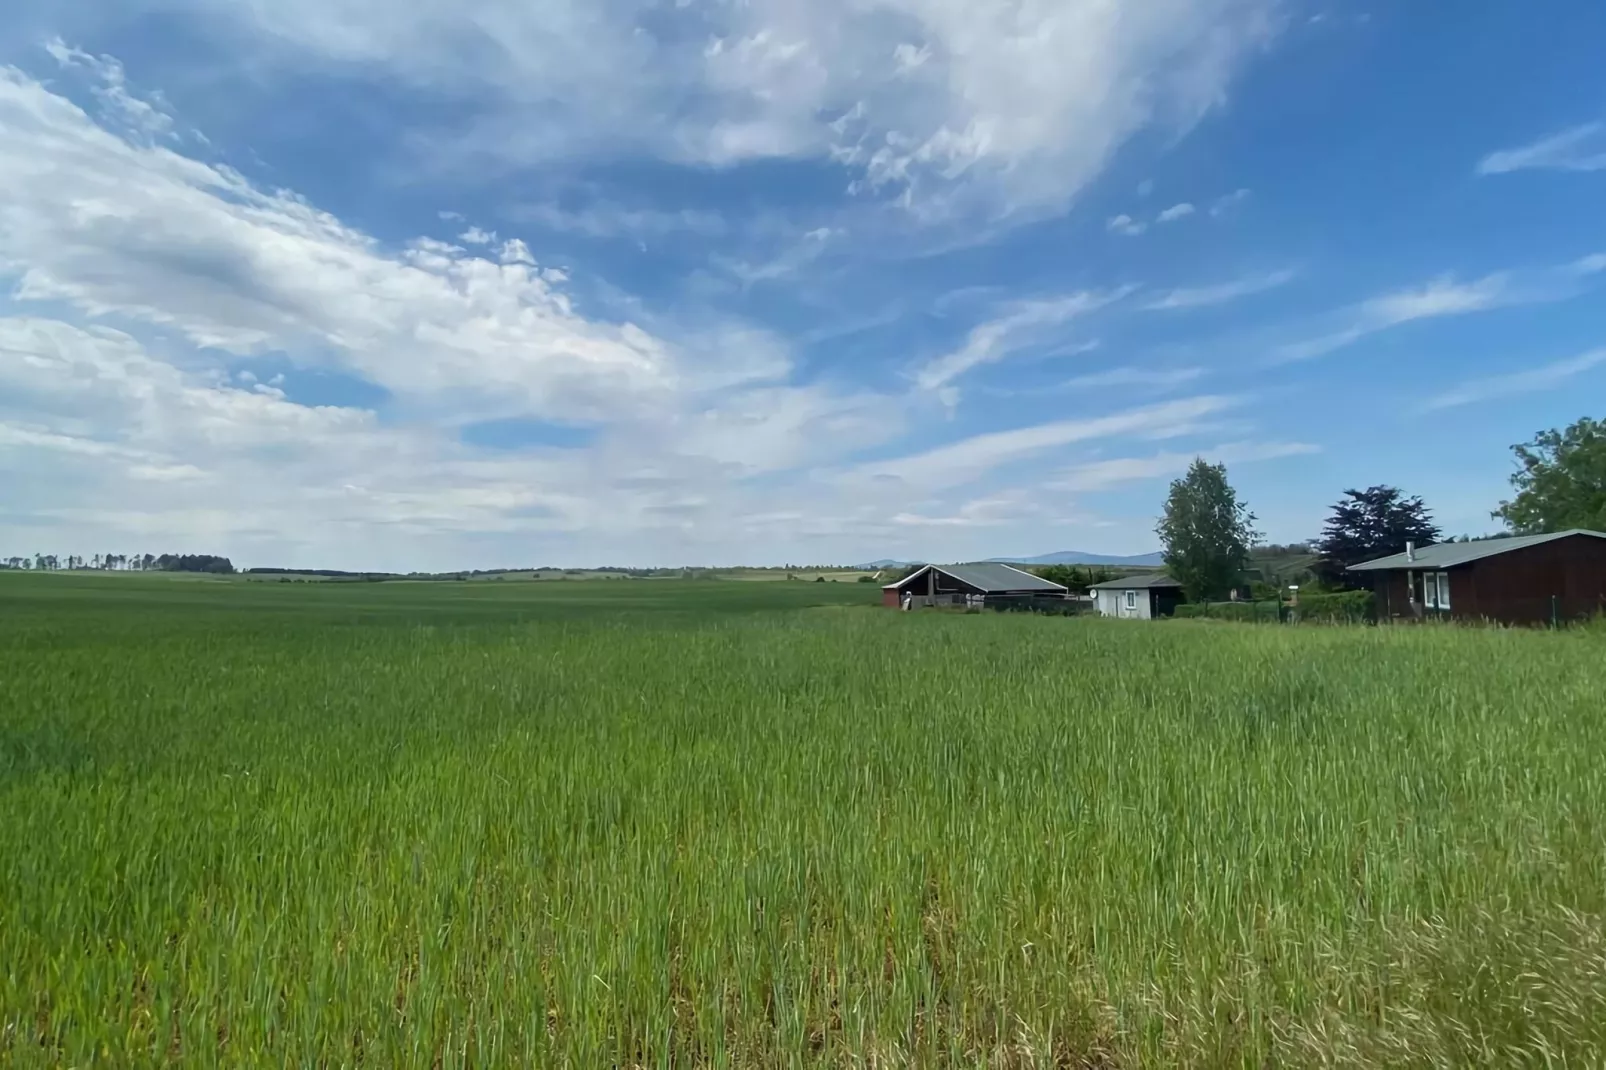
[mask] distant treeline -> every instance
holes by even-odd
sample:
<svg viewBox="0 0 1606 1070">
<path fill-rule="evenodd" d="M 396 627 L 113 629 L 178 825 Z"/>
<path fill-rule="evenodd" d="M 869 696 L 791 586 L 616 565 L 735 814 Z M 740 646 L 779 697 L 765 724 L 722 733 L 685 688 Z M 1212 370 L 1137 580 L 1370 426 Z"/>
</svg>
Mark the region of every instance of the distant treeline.
<svg viewBox="0 0 1606 1070">
<path fill-rule="evenodd" d="M 156 571 L 169 571 L 220 574 L 234 574 L 235 568 L 228 558 L 215 555 L 180 555 L 162 554 L 156 560 Z"/>
<path fill-rule="evenodd" d="M 384 572 L 352 572 L 343 570 L 254 567 L 244 571 L 246 575 L 269 575 L 310 576 L 335 579 L 370 580 L 379 580 L 401 578 L 399 574 Z"/>
<path fill-rule="evenodd" d="M 40 553 L 35 555 L 0 558 L 0 568 L 36 571 L 156 571 L 231 574 L 236 571 L 232 563 L 227 557 L 201 554 L 96 554 L 86 558 L 78 555 L 61 556 Z"/>
</svg>

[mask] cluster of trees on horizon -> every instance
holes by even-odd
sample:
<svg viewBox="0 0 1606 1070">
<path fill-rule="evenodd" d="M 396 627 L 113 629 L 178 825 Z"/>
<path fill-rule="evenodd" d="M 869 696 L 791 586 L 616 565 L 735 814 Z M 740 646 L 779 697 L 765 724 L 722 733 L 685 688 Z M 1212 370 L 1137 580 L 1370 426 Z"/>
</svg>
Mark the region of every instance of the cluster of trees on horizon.
<svg viewBox="0 0 1606 1070">
<path fill-rule="evenodd" d="M 87 558 L 75 555 L 61 556 L 38 553 L 31 557 L 17 556 L 0 559 L 0 567 L 13 570 L 54 571 L 154 571 L 232 574 L 236 570 L 228 558 L 214 555 L 194 554 L 96 554 Z"/>
<path fill-rule="evenodd" d="M 1199 459 L 1171 486 L 1157 531 L 1162 543 L 1165 568 L 1191 601 L 1211 601 L 1241 586 L 1254 552 L 1267 553 L 1254 526 L 1255 517 L 1229 483 L 1225 466 Z M 1490 513 L 1508 529 L 1483 538 L 1499 538 L 1576 529 L 1606 530 L 1606 421 L 1585 417 L 1565 429 L 1539 432 L 1532 441 L 1511 447 L 1520 466 L 1510 479 L 1516 494 Z M 1421 547 L 1443 541 L 1441 532 L 1421 496 L 1408 496 L 1396 486 L 1378 485 L 1363 489 L 1348 489 L 1334 506 L 1318 540 L 1274 548 L 1285 552 L 1314 554 L 1309 572 L 1318 587 L 1337 591 L 1355 586 L 1346 569 L 1355 564 L 1403 552 L 1409 542 Z"/>
</svg>

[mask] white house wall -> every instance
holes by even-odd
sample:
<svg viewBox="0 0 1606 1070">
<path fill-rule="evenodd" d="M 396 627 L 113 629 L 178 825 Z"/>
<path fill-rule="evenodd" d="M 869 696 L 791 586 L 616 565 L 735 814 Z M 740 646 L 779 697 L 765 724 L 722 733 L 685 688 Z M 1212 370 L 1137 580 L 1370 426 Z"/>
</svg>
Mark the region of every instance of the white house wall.
<svg viewBox="0 0 1606 1070">
<path fill-rule="evenodd" d="M 1097 609 L 1101 615 L 1126 619 L 1152 619 L 1152 600 L 1149 589 L 1135 589 L 1135 608 L 1127 609 L 1126 602 L 1128 591 L 1124 589 L 1101 589 L 1096 591 Z"/>
</svg>

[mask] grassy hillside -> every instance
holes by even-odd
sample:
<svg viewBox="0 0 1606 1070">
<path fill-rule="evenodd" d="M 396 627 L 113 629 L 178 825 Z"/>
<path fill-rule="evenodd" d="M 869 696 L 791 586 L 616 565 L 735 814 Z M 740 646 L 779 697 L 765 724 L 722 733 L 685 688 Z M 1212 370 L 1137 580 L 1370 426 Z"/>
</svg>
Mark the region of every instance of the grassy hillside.
<svg viewBox="0 0 1606 1070">
<path fill-rule="evenodd" d="M 1606 1056 L 1606 772 L 1600 635 L 1409 628 L 1267 628 L 869 610 L 873 586 L 829 583 L 275 584 L 0 575 L 0 1063 L 17 1065 L 1154 1066 L 1599 1065 Z"/>
</svg>

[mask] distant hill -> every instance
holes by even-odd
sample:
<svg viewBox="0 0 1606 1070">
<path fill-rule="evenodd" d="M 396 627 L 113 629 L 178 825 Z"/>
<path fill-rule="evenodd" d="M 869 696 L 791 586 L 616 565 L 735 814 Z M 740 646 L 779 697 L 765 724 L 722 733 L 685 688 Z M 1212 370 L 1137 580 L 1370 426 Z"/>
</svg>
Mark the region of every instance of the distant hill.
<svg viewBox="0 0 1606 1070">
<path fill-rule="evenodd" d="M 1131 556 L 1109 555 L 1070 550 L 1031 557 L 1002 557 L 987 559 L 994 562 L 1013 564 L 1040 565 L 1062 564 L 1077 565 L 1103 565 L 1138 568 L 1159 567 L 1163 564 L 1162 554 L 1158 552 Z"/>
<path fill-rule="evenodd" d="M 1162 567 L 1162 555 L 1158 552 L 1130 556 L 1108 555 L 1069 550 L 1032 557 L 997 557 L 984 559 L 989 562 L 1023 565 L 1050 565 L 1054 564 L 1099 565 L 1137 568 Z M 850 567 L 864 571 L 873 571 L 922 565 L 927 562 L 882 559 Z"/>
</svg>

